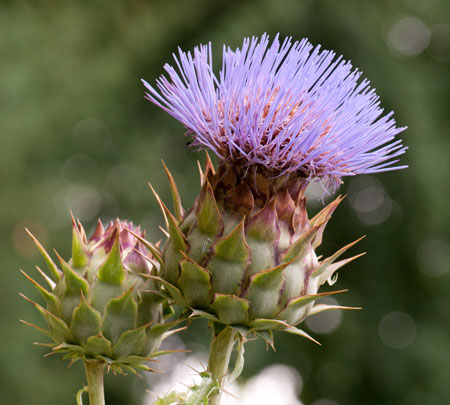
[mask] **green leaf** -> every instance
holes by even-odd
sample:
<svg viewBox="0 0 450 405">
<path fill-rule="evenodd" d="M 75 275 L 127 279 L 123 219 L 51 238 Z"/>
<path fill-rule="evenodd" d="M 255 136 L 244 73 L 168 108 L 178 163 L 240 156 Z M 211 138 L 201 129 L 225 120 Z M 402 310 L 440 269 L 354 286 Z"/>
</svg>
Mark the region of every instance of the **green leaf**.
<svg viewBox="0 0 450 405">
<path fill-rule="evenodd" d="M 204 269 L 199 265 L 188 258 L 185 258 L 180 265 L 181 269 L 180 276 L 177 283 L 181 291 L 184 298 L 189 306 L 193 308 L 206 308 L 210 302 L 211 296 L 211 275 L 208 270 Z"/>
<path fill-rule="evenodd" d="M 45 309 L 40 305 L 30 299 L 24 295 L 20 293 L 20 295 L 34 306 L 38 311 L 47 323 L 52 339 L 58 344 L 71 341 L 71 336 L 70 331 L 67 325 L 64 321 Z"/>
<path fill-rule="evenodd" d="M 226 294 L 239 294 L 245 274 L 245 270 L 248 266 L 250 262 L 251 253 L 250 249 L 245 240 L 244 219 L 234 228 L 231 233 L 217 241 L 213 248 L 213 254 L 208 263 L 208 269 L 212 275 L 212 287 L 213 293 L 218 292 Z"/>
<path fill-rule="evenodd" d="M 276 266 L 277 258 L 277 246 L 280 234 L 277 218 L 275 200 L 249 219 L 246 229 L 246 239 L 252 253 L 251 263 L 246 272 L 245 284 L 247 283 L 250 276 L 256 273 Z"/>
<path fill-rule="evenodd" d="M 277 202 L 273 201 L 260 211 L 249 219 L 246 230 L 247 238 L 255 239 L 255 240 L 273 243 L 278 240 L 280 231 L 279 231 L 277 218 L 276 207 L 276 203 Z"/>
<path fill-rule="evenodd" d="M 90 302 L 91 305 L 102 314 L 104 313 L 106 305 L 110 300 L 119 297 L 123 293 L 122 286 L 113 284 L 105 283 L 98 279 L 93 282 L 92 291 Z"/>
<path fill-rule="evenodd" d="M 215 294 L 213 302 L 210 307 L 216 314 L 219 319 L 222 323 L 231 325 L 238 324 L 246 324 L 249 318 L 250 303 L 248 300 L 232 295 L 219 294 Z"/>
<path fill-rule="evenodd" d="M 137 305 L 132 296 L 132 289 L 129 289 L 120 297 L 109 301 L 106 306 L 103 324 L 102 328 L 103 334 L 106 337 L 114 343 L 116 343 L 121 335 L 124 331 L 134 329 L 136 328 L 137 314 Z"/>
<path fill-rule="evenodd" d="M 280 320 L 274 319 L 265 319 L 261 318 L 263 319 L 255 319 L 249 322 L 248 324 L 249 328 L 253 331 L 268 330 L 281 330 L 285 328 L 290 326 L 285 322 Z"/>
<path fill-rule="evenodd" d="M 134 330 L 128 330 L 122 333 L 119 338 L 117 342 L 113 347 L 113 355 L 115 359 L 121 359 L 132 354 L 140 354 L 142 349 L 146 343 L 147 337 L 146 330 L 148 327 L 148 325 L 144 325 Z"/>
<path fill-rule="evenodd" d="M 201 233 L 210 237 L 216 236 L 222 233 L 223 229 L 223 221 L 216 202 L 211 186 L 207 180 L 202 188 L 196 207 L 197 226 Z"/>
<path fill-rule="evenodd" d="M 64 274 L 65 292 L 66 297 L 71 295 L 80 296 L 82 292 L 83 296 L 87 296 L 89 292 L 89 286 L 88 282 L 84 278 L 79 276 L 61 257 L 59 257 L 62 269 Z"/>
<path fill-rule="evenodd" d="M 153 321 L 161 319 L 162 315 L 162 307 L 161 303 L 168 299 L 160 295 L 160 292 L 154 291 L 142 291 L 142 290 L 138 292 L 138 312 L 137 325 L 143 325 Z"/>
<path fill-rule="evenodd" d="M 278 307 L 285 279 L 285 275 L 284 270 L 287 264 L 283 264 L 268 270 L 261 271 L 252 275 L 249 280 L 249 284 L 244 297 L 248 299 L 251 303 L 250 312 L 250 318 L 272 318 L 278 311 Z"/>
<path fill-rule="evenodd" d="M 182 307 L 186 307 L 188 306 L 180 290 L 175 286 L 169 282 L 161 278 L 155 277 L 155 279 L 161 282 L 167 290 L 170 296 L 172 297 L 176 304 L 180 305 Z"/>
<path fill-rule="evenodd" d="M 307 295 L 300 296 L 289 299 L 284 307 L 276 317 L 283 320 L 292 325 L 299 323 L 303 319 L 306 314 L 306 308 L 303 308 L 306 306 L 321 298 L 331 295 L 336 294 L 347 291 L 348 290 L 341 290 L 337 291 L 327 292 L 317 294 Z"/>
<path fill-rule="evenodd" d="M 98 336 L 93 336 L 89 337 L 83 347 L 86 353 L 92 357 L 103 356 L 107 357 L 112 358 L 112 347 L 111 343 L 104 337 L 100 335 L 96 335 Z"/>
<path fill-rule="evenodd" d="M 79 231 L 75 223 L 73 224 L 72 241 L 72 266 L 77 269 L 82 268 L 88 265 L 89 261 L 89 255 L 87 254 L 87 250 Z"/>
<path fill-rule="evenodd" d="M 165 205 L 161 202 L 162 206 L 165 211 L 166 216 L 168 223 L 168 232 L 173 243 L 175 247 L 178 251 L 186 252 L 188 248 L 188 245 L 181 230 L 179 229 L 178 221 L 172 214 Z"/>
<path fill-rule="evenodd" d="M 20 270 L 25 277 L 31 282 L 44 298 L 48 306 L 48 310 L 58 316 L 60 315 L 60 303 L 58 299 L 55 295 L 48 291 L 33 279 L 29 276 L 22 270 Z"/>
<path fill-rule="evenodd" d="M 105 283 L 117 285 L 121 285 L 123 283 L 125 276 L 125 270 L 122 261 L 120 251 L 120 246 L 119 235 L 116 229 L 116 238 L 110 252 L 107 257 L 103 263 L 100 267 L 97 275 L 98 279 Z"/>
<path fill-rule="evenodd" d="M 67 325 L 63 320 L 59 318 L 47 311 L 44 316 L 46 317 L 50 330 L 52 337 L 56 343 L 61 343 L 71 341 L 71 336 L 70 331 Z"/>
<path fill-rule="evenodd" d="M 300 236 L 301 237 L 291 244 L 287 250 L 280 255 L 281 261 L 285 263 L 286 262 L 290 262 L 302 259 L 304 255 L 308 253 L 311 248 L 311 241 L 315 236 L 318 230 L 318 227 L 313 227 Z"/>
<path fill-rule="evenodd" d="M 179 249 L 171 237 L 167 242 L 165 249 L 164 256 L 164 264 L 162 268 L 162 272 L 163 278 L 172 284 L 175 284 L 179 276 L 180 270 L 179 264 L 182 259 L 182 256 Z"/>
<path fill-rule="evenodd" d="M 220 319 L 215 315 L 203 310 L 195 309 L 194 309 L 191 314 L 189 318 L 201 317 L 212 321 L 220 323 Z"/>
<path fill-rule="evenodd" d="M 87 341 L 89 337 L 94 336 L 99 334 L 101 330 L 101 317 L 100 313 L 87 304 L 83 298 L 80 304 L 75 309 L 72 316 L 72 320 L 70 328 L 71 333 L 77 343 L 84 345 Z"/>
</svg>

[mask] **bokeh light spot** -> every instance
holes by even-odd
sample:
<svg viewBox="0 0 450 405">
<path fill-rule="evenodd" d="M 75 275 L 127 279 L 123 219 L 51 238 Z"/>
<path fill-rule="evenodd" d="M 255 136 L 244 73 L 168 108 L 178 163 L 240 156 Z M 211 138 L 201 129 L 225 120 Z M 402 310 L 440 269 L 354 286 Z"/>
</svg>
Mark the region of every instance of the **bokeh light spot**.
<svg viewBox="0 0 450 405">
<path fill-rule="evenodd" d="M 262 372 L 250 379 L 243 385 L 239 386 L 237 390 L 232 390 L 236 398 L 228 397 L 226 403 L 230 405 L 302 405 L 298 397 L 301 391 L 302 383 L 301 375 L 293 368 L 285 365 L 277 364 L 264 368 Z"/>
<path fill-rule="evenodd" d="M 407 347 L 413 343 L 416 335 L 416 323 L 410 315 L 399 311 L 394 311 L 384 316 L 379 325 L 379 334 L 382 341 L 388 347 L 395 349 L 402 349 Z"/>
<path fill-rule="evenodd" d="M 403 17 L 395 21 L 390 28 L 388 35 L 388 43 L 390 47 L 394 52 L 403 56 L 414 56 L 419 54 L 427 48 L 430 40 L 430 30 L 420 18 L 409 16 L 407 17 Z"/>
<path fill-rule="evenodd" d="M 337 309 L 335 310 L 327 310 L 311 316 L 306 319 L 305 322 L 309 329 L 314 332 L 320 334 L 329 334 L 336 330 L 340 325 L 342 321 L 342 310 Z M 321 304 L 334 305 L 340 305 L 334 298 L 328 297 L 320 301 Z"/>
<path fill-rule="evenodd" d="M 102 201 L 99 192 L 93 186 L 85 184 L 72 184 L 60 190 L 55 196 L 54 201 L 55 215 L 59 215 L 62 221 L 67 217 L 70 211 L 72 211 L 74 216 L 83 221 L 88 221 L 94 219 L 98 214 L 100 210 Z"/>
<path fill-rule="evenodd" d="M 383 223 L 390 216 L 392 209 L 392 202 L 380 182 L 372 176 L 361 176 L 360 177 L 353 179 L 348 190 L 349 198 L 349 202 L 355 213 L 358 220 L 366 225 L 377 225 Z"/>
<path fill-rule="evenodd" d="M 420 244 L 417 253 L 417 259 L 419 267 L 423 274 L 432 277 L 438 277 L 447 273 L 450 269 L 450 248 L 449 244 L 442 240 L 436 239 L 429 239 Z"/>
</svg>

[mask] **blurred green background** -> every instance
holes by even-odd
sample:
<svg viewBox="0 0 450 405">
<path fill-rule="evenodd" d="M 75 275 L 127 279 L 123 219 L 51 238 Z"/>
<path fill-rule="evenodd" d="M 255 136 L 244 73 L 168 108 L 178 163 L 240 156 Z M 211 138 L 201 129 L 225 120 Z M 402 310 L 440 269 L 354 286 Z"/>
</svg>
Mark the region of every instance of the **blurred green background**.
<svg viewBox="0 0 450 405">
<path fill-rule="evenodd" d="M 450 209 L 450 2 L 443 0 L 339 0 L 266 0 L 252 1 L 216 0 L 50 1 L 1 0 L 0 7 L 0 226 L 1 288 L 0 402 L 6 404 L 75 404 L 74 394 L 85 381 L 80 363 L 70 368 L 56 357 L 44 358 L 45 350 L 30 343 L 43 340 L 37 332 L 19 323 L 19 318 L 39 323 L 38 313 L 17 295 L 19 291 L 38 300 L 38 295 L 17 269 L 22 268 L 33 275 L 35 263 L 44 266 L 23 230 L 27 225 L 48 248 L 54 247 L 67 259 L 70 245 L 70 208 L 90 230 L 98 215 L 106 221 L 118 215 L 143 224 L 152 240 L 160 238 L 161 215 L 146 184 L 149 180 L 165 199 L 171 198 L 160 161 L 163 157 L 177 179 L 186 207 L 192 204 L 199 187 L 196 160 L 204 157 L 185 148 L 182 125 L 143 99 L 142 77 L 152 84 L 179 45 L 187 51 L 197 44 L 212 41 L 218 65 L 222 44 L 238 47 L 244 36 L 281 33 L 298 39 L 304 37 L 351 60 L 371 81 L 387 110 L 395 109 L 398 124 L 410 126 L 402 136 L 410 148 L 402 160 L 411 167 L 404 171 L 347 179 L 339 192 L 349 194 L 330 221 L 320 253 L 328 254 L 365 233 L 367 237 L 351 252 L 368 251 L 367 255 L 340 271 L 337 287 L 351 290 L 338 298 L 341 304 L 359 306 L 364 309 L 308 322 L 309 332 L 323 343 L 321 347 L 295 336 L 276 335 L 276 354 L 259 342 L 248 343 L 244 381 L 274 362 L 298 368 L 302 381 L 300 397 L 304 404 L 442 405 L 450 403 L 450 253 L 449 240 Z M 133 405 L 148 401 L 146 380 L 110 376 L 106 377 L 107 403 Z M 199 325 L 180 335 L 189 349 L 205 348 L 209 339 Z M 321 208 L 312 195 L 311 212 Z"/>
</svg>

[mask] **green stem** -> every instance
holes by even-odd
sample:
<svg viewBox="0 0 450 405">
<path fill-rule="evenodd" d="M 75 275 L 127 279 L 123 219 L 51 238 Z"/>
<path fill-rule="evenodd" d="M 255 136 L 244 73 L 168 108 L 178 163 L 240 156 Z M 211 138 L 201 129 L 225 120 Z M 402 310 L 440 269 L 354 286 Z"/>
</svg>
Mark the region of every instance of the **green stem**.
<svg viewBox="0 0 450 405">
<path fill-rule="evenodd" d="M 85 360 L 84 362 L 87 380 L 88 385 L 89 401 L 89 405 L 105 405 L 103 380 L 105 363 L 97 360 Z"/>
<path fill-rule="evenodd" d="M 235 340 L 236 332 L 231 327 L 227 327 L 217 334 L 213 326 L 212 338 L 208 363 L 208 369 L 211 373 L 213 380 L 218 381 L 221 389 L 223 383 L 224 377 L 226 377 L 228 373 L 229 364 Z M 220 390 L 216 390 L 210 397 L 209 405 L 219 405 L 221 393 Z"/>
</svg>

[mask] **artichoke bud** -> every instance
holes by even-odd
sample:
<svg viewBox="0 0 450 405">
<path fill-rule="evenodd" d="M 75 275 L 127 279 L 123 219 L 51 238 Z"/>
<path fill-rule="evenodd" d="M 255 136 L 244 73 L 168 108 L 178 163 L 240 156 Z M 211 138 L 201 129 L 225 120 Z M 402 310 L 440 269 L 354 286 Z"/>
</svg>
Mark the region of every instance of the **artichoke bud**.
<svg viewBox="0 0 450 405">
<path fill-rule="evenodd" d="M 67 262 L 57 254 L 58 266 L 33 235 L 28 232 L 33 239 L 44 258 L 53 278 L 50 278 L 38 268 L 50 287 L 45 288 L 24 273 L 43 296 L 47 304 L 46 308 L 24 297 L 36 307 L 46 321 L 47 330 L 31 324 L 52 339 L 54 343 L 46 345 L 52 348 L 52 353 L 61 353 L 73 361 L 80 359 L 97 359 L 105 361 L 113 371 L 152 370 L 143 363 L 156 355 L 162 340 L 170 334 L 169 329 L 178 322 L 165 322 L 165 318 L 172 314 L 172 310 L 164 296 L 159 290 L 154 277 L 158 275 L 160 265 L 153 254 L 148 252 L 149 245 L 158 257 L 158 247 L 147 242 L 143 243 L 145 234 L 130 222 L 116 220 L 105 229 L 99 220 L 92 237 L 88 240 L 81 224 L 73 219 L 72 258 Z"/>
<path fill-rule="evenodd" d="M 307 214 L 305 192 L 307 181 L 296 176 L 285 175 L 276 177 L 261 167 L 248 171 L 225 164 L 220 165 L 217 174 L 208 156 L 206 168 L 201 174 L 202 187 L 193 208 L 178 220 L 156 196 L 167 220 L 167 230 L 170 236 L 164 248 L 161 281 L 174 301 L 190 309 L 193 316 L 201 316 L 222 324 L 233 326 L 242 333 L 255 332 L 272 343 L 272 330 L 282 330 L 310 338 L 305 332 L 295 327 L 310 315 L 325 310 L 345 307 L 314 304 L 319 298 L 343 291 L 318 293 L 319 288 L 325 283 L 334 284 L 337 269 L 359 256 L 335 262 L 337 258 L 356 242 L 349 244 L 328 258 L 321 260 L 314 250 L 321 244 L 323 231 L 333 212 L 343 199 L 339 196 L 310 220 Z M 169 173 L 175 207 L 181 206 L 178 191 Z M 185 212 L 178 207 L 177 212 Z"/>
</svg>

